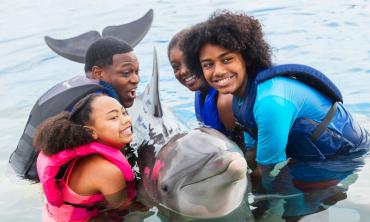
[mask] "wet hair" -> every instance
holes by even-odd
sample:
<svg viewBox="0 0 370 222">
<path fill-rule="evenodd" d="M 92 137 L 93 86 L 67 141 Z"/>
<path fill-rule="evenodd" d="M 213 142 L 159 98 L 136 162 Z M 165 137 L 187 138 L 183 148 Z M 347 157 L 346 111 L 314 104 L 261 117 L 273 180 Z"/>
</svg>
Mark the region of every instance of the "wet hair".
<svg viewBox="0 0 370 222">
<path fill-rule="evenodd" d="M 180 44 L 180 43 L 184 37 L 190 29 L 184 29 L 180 31 L 173 36 L 168 45 L 167 52 L 169 60 L 170 58 L 170 51 L 175 47 L 179 46 Z"/>
<path fill-rule="evenodd" d="M 99 66 L 100 68 L 104 68 L 108 66 L 113 64 L 113 55 L 118 54 L 127 53 L 133 51 L 133 48 L 127 42 L 114 38 L 108 37 L 106 38 L 102 38 L 96 41 L 90 45 L 86 53 L 85 58 L 85 68 L 84 68 L 86 73 L 92 70 L 92 66 Z"/>
<path fill-rule="evenodd" d="M 70 150 L 74 148 L 94 141 L 91 130 L 84 126 L 93 124 L 92 120 L 90 119 L 92 111 L 91 105 L 95 98 L 107 95 L 103 94 L 93 93 L 84 97 L 74 105 L 71 112 L 65 111 L 60 113 L 45 120 L 37 127 L 33 142 L 34 146 L 38 151 L 42 151 L 44 154 L 49 156 L 57 153 L 63 150 Z"/>
<path fill-rule="evenodd" d="M 191 31 L 185 35 L 180 47 L 183 52 L 187 66 L 191 72 L 203 74 L 199 58 L 200 51 L 204 45 L 208 43 L 220 46 L 227 49 L 240 52 L 245 62 L 248 75 L 248 78 L 254 77 L 257 72 L 272 65 L 271 57 L 271 49 L 268 43 L 264 39 L 262 29 L 260 22 L 256 19 L 243 13 L 233 13 L 225 10 L 223 11 L 217 11 L 211 15 L 209 19 L 192 27 Z"/>
</svg>

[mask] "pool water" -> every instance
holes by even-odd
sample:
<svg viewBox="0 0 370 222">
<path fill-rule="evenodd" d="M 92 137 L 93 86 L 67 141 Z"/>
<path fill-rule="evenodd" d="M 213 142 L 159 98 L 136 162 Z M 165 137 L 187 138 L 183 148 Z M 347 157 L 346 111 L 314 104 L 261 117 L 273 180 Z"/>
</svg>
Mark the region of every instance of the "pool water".
<svg viewBox="0 0 370 222">
<path fill-rule="evenodd" d="M 140 62 L 140 71 L 141 81 L 138 91 L 142 90 L 151 77 L 153 47 L 157 48 L 159 59 L 161 99 L 182 120 L 192 126 L 196 125 L 193 109 L 193 94 L 177 82 L 173 75 L 166 55 L 167 44 L 172 35 L 184 28 L 204 20 L 216 9 L 242 10 L 262 21 L 265 36 L 273 49 L 275 63 L 301 63 L 315 67 L 328 75 L 342 91 L 346 106 L 361 119 L 361 123 L 370 129 L 370 28 L 370 4 L 369 0 L 348 1 L 342 0 L 328 1 L 274 1 L 240 0 L 220 1 L 216 0 L 178 1 L 159 0 L 155 1 L 121 1 L 115 0 L 95 1 L 79 0 L 34 1 L 16 0 L 2 3 L 0 9 L 0 89 L 0 207 L 1 221 L 40 221 L 43 202 L 43 195 L 39 184 L 31 184 L 16 177 L 8 165 L 8 159 L 22 133 L 30 111 L 37 98 L 53 85 L 61 81 L 83 73 L 83 65 L 69 61 L 57 55 L 47 47 L 43 39 L 45 35 L 55 38 L 68 38 L 92 30 L 101 31 L 105 26 L 122 24 L 141 17 L 150 8 L 154 8 L 154 21 L 151 29 L 135 50 Z M 327 209 L 300 219 L 300 221 L 370 221 L 370 164 L 365 164 L 360 170 L 356 171 L 342 183 L 350 184 L 344 198 Z M 279 214 L 281 204 L 278 199 L 275 205 L 262 214 L 256 221 L 284 221 Z M 147 217 L 144 221 L 162 221 L 154 209 L 154 215 Z M 365 158 L 365 162 L 370 162 L 369 158 Z"/>
</svg>

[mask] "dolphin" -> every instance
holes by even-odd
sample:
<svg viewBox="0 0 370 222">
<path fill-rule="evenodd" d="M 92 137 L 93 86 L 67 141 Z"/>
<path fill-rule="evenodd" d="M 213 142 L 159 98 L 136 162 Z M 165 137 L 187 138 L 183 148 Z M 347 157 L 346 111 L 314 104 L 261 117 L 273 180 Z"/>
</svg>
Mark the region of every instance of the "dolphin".
<svg viewBox="0 0 370 222">
<path fill-rule="evenodd" d="M 127 109 L 133 121 L 134 140 L 131 144 L 137 155 L 138 167 L 141 177 L 141 185 L 139 189 L 148 200 L 163 212 L 171 212 L 170 215 L 177 215 L 194 218 L 218 218 L 229 214 L 239 207 L 245 199 L 248 185 L 247 172 L 247 164 L 242 152 L 236 144 L 221 133 L 216 130 L 204 127 L 191 130 L 184 124 L 169 110 L 161 104 L 159 93 L 159 76 L 156 50 L 154 50 L 152 79 L 143 92 L 136 98 L 133 106 Z"/>
<path fill-rule="evenodd" d="M 154 155 L 155 151 L 155 147 L 148 145 L 141 146 L 139 152 L 139 166 L 141 174 L 142 183 L 145 191 L 148 195 L 159 207 L 164 208 L 184 216 L 198 218 L 215 218 L 227 215 L 239 207 L 245 199 L 248 184 L 247 175 L 247 164 L 239 147 L 225 136 L 216 130 L 204 127 L 191 130 L 188 133 L 178 134 L 170 139 L 168 143 L 161 147 L 158 153 Z"/>
</svg>

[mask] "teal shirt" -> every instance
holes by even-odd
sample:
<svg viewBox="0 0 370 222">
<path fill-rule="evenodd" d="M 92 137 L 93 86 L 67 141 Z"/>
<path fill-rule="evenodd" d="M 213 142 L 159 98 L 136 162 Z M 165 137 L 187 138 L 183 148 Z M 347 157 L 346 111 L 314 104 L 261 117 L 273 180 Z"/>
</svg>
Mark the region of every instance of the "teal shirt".
<svg viewBox="0 0 370 222">
<path fill-rule="evenodd" d="M 258 139 L 257 143 L 248 133 L 244 133 L 245 141 L 247 147 L 256 147 L 256 160 L 259 164 L 264 165 L 276 164 L 287 159 L 286 154 L 286 148 L 291 127 L 296 119 L 304 117 L 317 121 L 322 121 L 333 103 L 330 100 L 314 89 L 307 85 L 297 80 L 287 77 L 276 77 L 258 84 L 256 98 L 253 110 L 254 115 L 258 130 Z"/>
</svg>

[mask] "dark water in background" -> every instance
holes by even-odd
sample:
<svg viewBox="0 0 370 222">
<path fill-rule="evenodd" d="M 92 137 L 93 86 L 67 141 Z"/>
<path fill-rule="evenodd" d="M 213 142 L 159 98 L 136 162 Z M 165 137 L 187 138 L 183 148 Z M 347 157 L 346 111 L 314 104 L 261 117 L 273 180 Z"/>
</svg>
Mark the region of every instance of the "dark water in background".
<svg viewBox="0 0 370 222">
<path fill-rule="evenodd" d="M 175 111 L 179 118 L 195 126 L 195 121 L 192 104 L 194 96 L 174 80 L 167 58 L 166 49 L 169 39 L 179 30 L 207 18 L 210 13 L 217 9 L 243 10 L 256 17 L 262 22 L 267 39 L 273 47 L 274 63 L 302 63 L 313 66 L 326 73 L 341 89 L 346 103 L 352 112 L 358 114 L 363 124 L 369 128 L 370 106 L 370 1 L 275 1 L 271 0 L 263 1 L 217 1 L 213 0 L 183 1 L 141 1 L 137 3 L 133 1 L 106 0 L 102 1 L 75 1 L 69 0 L 41 1 L 14 0 L 0 3 L 0 13 L 0 136 L 0 221 L 41 221 L 40 209 L 42 205 L 42 193 L 39 185 L 17 180 L 8 167 L 8 157 L 14 149 L 23 130 L 30 111 L 36 99 L 54 84 L 78 74 L 83 74 L 83 65 L 69 61 L 58 56 L 47 47 L 42 38 L 46 35 L 56 38 L 68 38 L 90 30 L 102 30 L 105 26 L 122 24 L 141 17 L 148 9 L 153 8 L 155 14 L 152 28 L 135 50 L 140 62 L 140 92 L 150 78 L 152 65 L 152 55 L 153 47 L 157 48 L 159 57 L 161 98 L 168 107 Z M 370 221 L 370 165 L 366 164 L 361 171 L 351 175 L 347 182 L 353 183 L 349 188 L 346 199 L 324 211 L 303 219 L 302 221 Z M 274 212 L 278 211 L 279 204 L 259 221 L 280 221 Z M 161 221 L 155 215 L 144 221 Z"/>
</svg>

